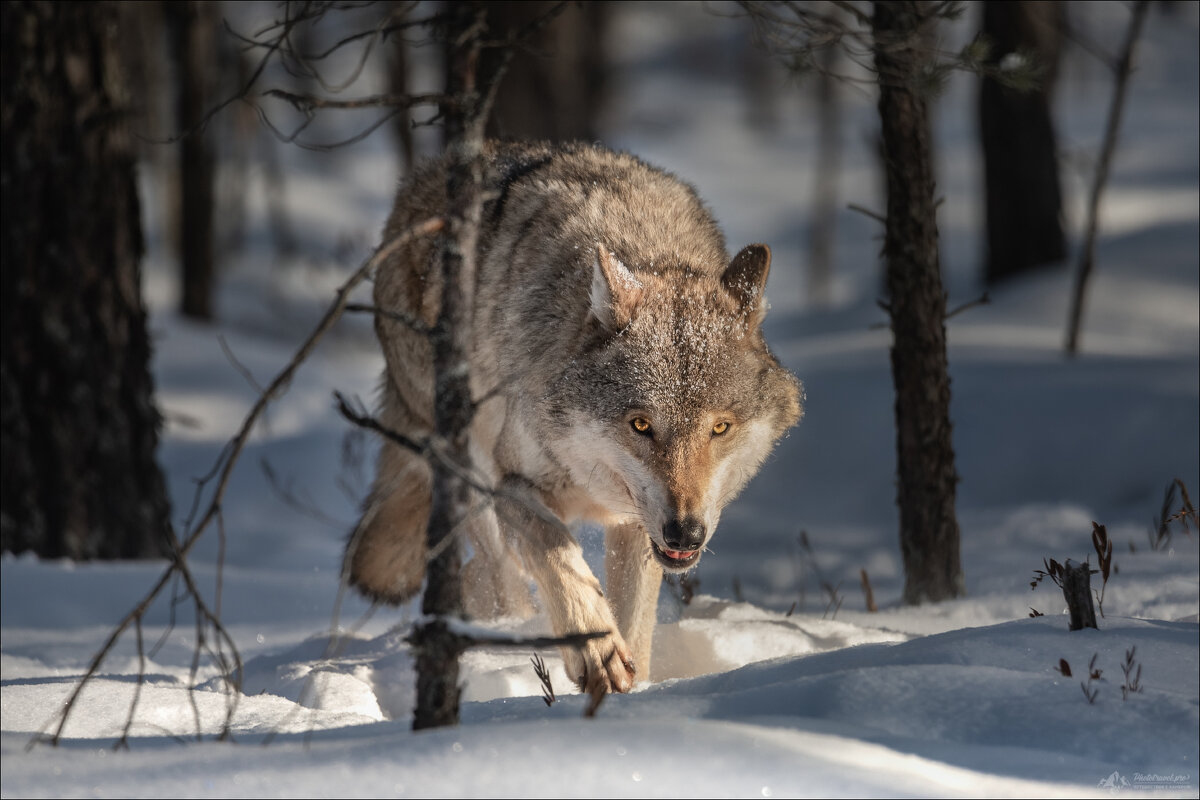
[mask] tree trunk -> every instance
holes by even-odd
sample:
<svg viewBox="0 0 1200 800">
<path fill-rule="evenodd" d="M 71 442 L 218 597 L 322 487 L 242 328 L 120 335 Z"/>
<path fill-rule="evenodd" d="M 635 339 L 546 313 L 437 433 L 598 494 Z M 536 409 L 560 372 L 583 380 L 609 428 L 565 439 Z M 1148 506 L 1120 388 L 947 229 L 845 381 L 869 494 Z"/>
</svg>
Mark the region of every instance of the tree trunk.
<svg viewBox="0 0 1200 800">
<path fill-rule="evenodd" d="M 177 122 L 183 137 L 180 141 L 180 196 L 178 229 L 180 233 L 180 260 L 182 271 L 181 311 L 186 316 L 203 320 L 211 320 L 214 266 L 214 160 L 208 130 L 198 127 L 214 100 L 213 84 L 217 69 L 212 62 L 215 57 L 216 7 L 212 2 L 187 0 L 165 4 L 164 8 L 176 61 Z"/>
<path fill-rule="evenodd" d="M 1062 588 L 1069 612 L 1069 630 L 1073 631 L 1085 628 L 1098 628 L 1097 624 L 1090 585 L 1090 569 L 1087 563 L 1080 564 L 1071 560 L 1067 560 L 1062 573 Z"/>
<path fill-rule="evenodd" d="M 936 23 L 926 4 L 917 2 L 878 2 L 874 4 L 873 27 L 887 190 L 887 215 L 884 253 L 893 340 L 891 355 L 895 391 L 901 548 L 905 566 L 904 602 L 912 604 L 946 599 L 964 594 L 955 503 L 956 476 L 949 415 L 950 394 L 944 326 L 945 300 L 940 274 L 928 110 L 922 79 L 931 56 L 921 27 Z"/>
<path fill-rule="evenodd" d="M 556 141 L 597 139 L 599 113 L 603 104 L 605 68 L 604 30 L 610 11 L 609 4 L 601 2 L 574 3 L 550 23 L 533 34 L 512 56 L 507 79 L 499 87 L 487 128 L 489 137 L 543 139 Z M 555 6 L 555 2 L 516 2 L 507 1 L 486 3 L 490 31 L 498 38 L 516 34 Z M 482 53 L 480 75 L 490 75 L 499 61 L 506 57 L 499 49 Z"/>
<path fill-rule="evenodd" d="M 814 76 L 817 107 L 817 142 L 812 222 L 811 227 L 807 301 L 814 307 L 830 307 L 833 300 L 833 266 L 838 206 L 838 176 L 840 167 L 842 130 L 841 119 L 840 84 L 835 74 L 838 68 L 840 51 L 837 47 L 830 46 L 819 50 L 817 71 Z"/>
<path fill-rule="evenodd" d="M 998 66 L 1003 58 L 1014 53 L 1033 53 L 1042 73 L 1038 88 L 1029 91 L 1007 87 L 990 75 L 983 75 L 979 103 L 981 143 L 984 157 L 987 235 L 985 277 L 989 285 L 1040 266 L 1061 262 L 1066 255 L 1056 141 L 1049 103 L 1057 71 L 1065 13 L 1063 4 L 1021 0 L 989 0 L 983 4 L 983 32 L 992 46 L 991 66 Z"/>
<path fill-rule="evenodd" d="M 468 358 L 478 236 L 482 212 L 481 174 L 484 120 L 480 115 L 476 78 L 485 13 L 473 4 L 454 4 L 445 40 L 449 43 L 446 93 L 450 99 L 443 106 L 447 152 L 452 155 L 447 178 L 446 226 L 442 238 L 442 297 L 438 317 L 431 334 L 434 354 L 435 408 L 435 437 L 444 456 L 459 465 L 470 465 L 468 430 L 474 410 L 469 381 Z M 465 482 L 434 459 L 431 511 L 427 530 L 428 560 L 422 612 L 431 619 L 416 630 L 417 701 L 413 725 L 415 730 L 459 723 L 459 656 L 464 645 L 447 626 L 447 620 L 463 617 L 461 582 L 462 548 L 456 532 L 460 522 L 470 513 L 471 491 Z"/>
<path fill-rule="evenodd" d="M 0 124 L 2 143 L 0 257 L 3 292 L 0 380 L 3 479 L 0 483 L 0 545 L 6 550 L 77 559 L 151 557 L 165 553 L 169 511 L 163 479 L 155 459 L 160 418 L 153 403 L 145 313 L 141 300 L 139 261 L 143 248 L 132 141 L 125 126 L 130 100 L 117 46 L 117 10 L 112 4 L 88 2 L 2 3 L 2 22 Z"/>
</svg>

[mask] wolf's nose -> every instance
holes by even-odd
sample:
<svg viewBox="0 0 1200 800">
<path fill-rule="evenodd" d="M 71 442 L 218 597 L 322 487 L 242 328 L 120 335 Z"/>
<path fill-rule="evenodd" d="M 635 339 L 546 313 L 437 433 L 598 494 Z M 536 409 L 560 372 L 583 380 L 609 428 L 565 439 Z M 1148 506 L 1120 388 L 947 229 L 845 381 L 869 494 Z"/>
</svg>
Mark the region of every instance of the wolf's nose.
<svg viewBox="0 0 1200 800">
<path fill-rule="evenodd" d="M 683 521 L 671 520 L 664 525 L 662 530 L 664 543 L 669 549 L 688 552 L 697 550 L 704 544 L 706 533 L 704 524 L 693 518 L 685 518 Z"/>
</svg>

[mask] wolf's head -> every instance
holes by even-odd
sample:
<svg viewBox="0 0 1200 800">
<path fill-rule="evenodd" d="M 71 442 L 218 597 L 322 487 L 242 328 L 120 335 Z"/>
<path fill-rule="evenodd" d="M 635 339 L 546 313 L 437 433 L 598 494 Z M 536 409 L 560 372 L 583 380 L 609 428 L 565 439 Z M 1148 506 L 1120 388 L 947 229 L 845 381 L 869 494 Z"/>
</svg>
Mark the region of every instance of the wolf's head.
<svg viewBox="0 0 1200 800">
<path fill-rule="evenodd" d="M 694 567 L 716 527 L 722 510 L 753 476 L 780 436 L 800 419 L 802 390 L 797 380 L 779 364 L 766 347 L 760 328 L 765 311 L 764 289 L 770 265 L 770 250 L 762 244 L 744 248 L 724 270 L 711 275 L 682 266 L 639 265 L 632 271 L 603 246 L 597 247 L 590 299 L 590 343 L 562 377 L 557 412 L 568 432 L 554 448 L 575 479 L 610 514 L 610 521 L 639 521 L 649 534 L 652 553 L 666 570 L 678 572 Z"/>
</svg>

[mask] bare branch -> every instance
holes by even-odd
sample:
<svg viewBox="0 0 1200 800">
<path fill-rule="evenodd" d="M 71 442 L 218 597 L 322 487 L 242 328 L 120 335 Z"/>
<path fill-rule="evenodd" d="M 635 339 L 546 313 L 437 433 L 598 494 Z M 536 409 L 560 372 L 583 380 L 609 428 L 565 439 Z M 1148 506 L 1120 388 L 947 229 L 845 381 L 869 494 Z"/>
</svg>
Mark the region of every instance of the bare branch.
<svg viewBox="0 0 1200 800">
<path fill-rule="evenodd" d="M 173 552 L 171 562 L 151 588 L 126 616 L 114 627 L 55 717 L 58 721 L 54 734 L 47 740 L 52 744 L 58 743 L 82 690 L 94 676 L 119 639 L 132 624 L 137 632 L 141 652 L 141 626 L 147 610 L 172 578 L 181 578 L 196 610 L 196 648 L 193 659 L 192 680 L 194 685 L 200 651 L 206 651 L 218 665 L 230 691 L 227 701 L 227 711 L 221 737 L 228 737 L 237 701 L 236 691 L 240 685 L 242 665 L 235 643 L 220 621 L 218 613 L 208 609 L 186 563 L 186 555 L 213 522 L 217 520 L 224 539 L 221 505 L 231 473 L 254 427 L 270 403 L 285 391 L 299 367 L 341 315 L 354 288 L 398 249 L 414 238 L 438 232 L 444 224 L 440 218 L 431 218 L 417 224 L 386 242 L 354 273 L 344 282 L 324 316 L 290 361 L 267 386 L 243 421 L 242 426 L 221 451 L 211 472 L 197 487 L 194 502 L 196 508 L 209 480 L 215 477 L 216 485 L 204 513 L 181 543 L 172 529 L 167 529 Z M 208 646 L 205 631 L 209 627 L 214 633 L 216 651 Z M 200 720 L 194 697 L 190 695 L 199 736 Z M 29 741 L 29 746 L 45 739 L 44 728 Z M 145 675 L 143 660 L 139 668 L 139 679 Z M 218 610 L 220 586 L 218 581 Z"/>
<path fill-rule="evenodd" d="M 405 325 L 418 334 L 426 335 L 430 334 L 430 328 L 421 320 L 413 315 L 394 309 L 385 309 L 374 305 L 353 303 L 346 306 L 345 311 L 352 312 L 370 313 L 376 316 L 392 320 Z"/>
<path fill-rule="evenodd" d="M 1115 149 L 1135 47 L 1150 7 L 1149 2 L 1135 2 L 1116 70 L 1116 79 L 1101 151 L 1089 199 L 1086 233 L 1072 294 L 1065 348 L 1068 357 L 1078 353 L 1085 290 L 1094 265 L 1100 201 L 1108 176 Z"/>
<path fill-rule="evenodd" d="M 973 300 L 966 302 L 946 313 L 944 319 L 947 320 L 970 309 L 978 306 L 990 304 L 990 295 L 986 290 L 981 296 Z"/>
<path fill-rule="evenodd" d="M 286 101 L 299 111 L 306 113 L 316 109 L 355 109 L 384 107 L 399 110 L 421 105 L 434 105 L 446 102 L 447 96 L 439 93 L 417 94 L 383 94 L 344 100 L 317 97 L 309 94 L 299 94 L 280 89 L 271 89 L 263 93 L 263 97 L 275 97 Z"/>
<path fill-rule="evenodd" d="M 448 619 L 435 618 L 424 621 L 427 623 L 447 625 L 448 635 L 453 636 L 463 649 L 479 646 L 544 649 L 558 647 L 579 647 L 594 639 L 602 638 L 608 635 L 606 631 L 577 633 L 558 636 L 525 637 L 508 635 L 501 633 L 466 632 L 456 628 L 461 621 L 455 618 Z M 416 644 L 420 641 L 422 626 L 416 626 L 406 639 L 409 643 Z"/>
<path fill-rule="evenodd" d="M 874 220 L 881 223 L 886 224 L 886 217 L 881 214 L 854 203 L 851 203 L 846 206 L 849 210 L 854 211 Z"/>
</svg>

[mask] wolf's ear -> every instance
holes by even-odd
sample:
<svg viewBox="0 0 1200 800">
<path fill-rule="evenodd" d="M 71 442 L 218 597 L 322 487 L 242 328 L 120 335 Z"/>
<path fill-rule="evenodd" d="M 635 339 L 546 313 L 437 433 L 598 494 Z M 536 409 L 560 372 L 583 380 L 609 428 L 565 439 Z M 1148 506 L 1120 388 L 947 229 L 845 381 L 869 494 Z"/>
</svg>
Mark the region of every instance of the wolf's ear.
<svg viewBox="0 0 1200 800">
<path fill-rule="evenodd" d="M 634 312 L 644 293 L 644 286 L 625 265 L 601 244 L 597 244 L 595 262 L 590 295 L 591 313 L 604 325 L 611 330 L 621 330 L 632 320 Z"/>
<path fill-rule="evenodd" d="M 753 244 L 745 247 L 735 256 L 721 277 L 722 285 L 738 303 L 741 310 L 751 324 L 757 326 L 765 316 L 766 306 L 764 299 L 765 287 L 770 267 L 771 255 L 769 247 L 762 244 Z"/>
</svg>

